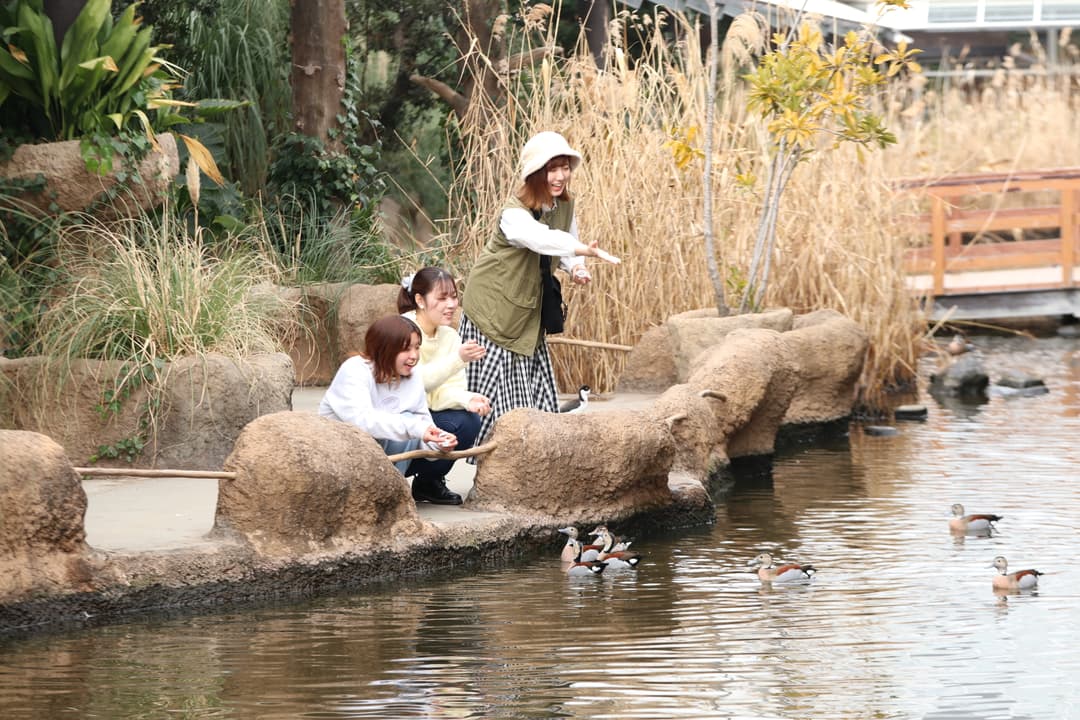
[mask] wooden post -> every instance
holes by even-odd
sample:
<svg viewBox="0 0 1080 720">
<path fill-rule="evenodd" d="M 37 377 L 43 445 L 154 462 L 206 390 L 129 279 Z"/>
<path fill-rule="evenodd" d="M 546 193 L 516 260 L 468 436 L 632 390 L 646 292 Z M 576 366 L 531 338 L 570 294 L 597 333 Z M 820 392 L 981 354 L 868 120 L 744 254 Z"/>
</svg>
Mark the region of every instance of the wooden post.
<svg viewBox="0 0 1080 720">
<path fill-rule="evenodd" d="M 932 198 L 931 209 L 931 216 L 933 291 L 935 297 L 944 294 L 945 255 L 945 199 L 935 194 Z"/>
<path fill-rule="evenodd" d="M 1080 191 L 1073 188 L 1069 183 L 1061 190 L 1061 248 L 1062 282 L 1066 288 L 1074 287 L 1073 272 L 1075 263 L 1077 234 L 1077 196 L 1080 195 Z"/>
</svg>

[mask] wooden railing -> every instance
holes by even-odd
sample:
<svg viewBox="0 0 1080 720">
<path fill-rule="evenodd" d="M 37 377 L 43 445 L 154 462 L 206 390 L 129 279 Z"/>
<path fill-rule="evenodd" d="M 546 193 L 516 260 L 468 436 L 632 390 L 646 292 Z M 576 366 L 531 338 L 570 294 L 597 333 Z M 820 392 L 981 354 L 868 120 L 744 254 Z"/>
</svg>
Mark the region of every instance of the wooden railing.
<svg viewBox="0 0 1080 720">
<path fill-rule="evenodd" d="M 917 218 L 920 227 L 932 237 L 930 246 L 910 250 L 907 259 L 908 272 L 932 275 L 932 294 L 936 296 L 950 293 L 945 284 L 946 273 L 975 272 L 987 270 L 1060 267 L 1060 281 L 1027 283 L 1026 290 L 1041 287 L 1073 287 L 1078 254 L 1077 241 L 1080 236 L 1080 167 L 956 176 L 933 179 L 906 179 L 897 183 L 898 188 L 924 192 L 930 197 L 930 212 Z M 1057 204 L 1003 209 L 965 209 L 963 205 L 980 196 L 1054 190 L 1057 197 Z M 1058 238 L 964 243 L 963 233 L 979 234 L 997 231 L 1033 230 L 1058 230 Z"/>
</svg>

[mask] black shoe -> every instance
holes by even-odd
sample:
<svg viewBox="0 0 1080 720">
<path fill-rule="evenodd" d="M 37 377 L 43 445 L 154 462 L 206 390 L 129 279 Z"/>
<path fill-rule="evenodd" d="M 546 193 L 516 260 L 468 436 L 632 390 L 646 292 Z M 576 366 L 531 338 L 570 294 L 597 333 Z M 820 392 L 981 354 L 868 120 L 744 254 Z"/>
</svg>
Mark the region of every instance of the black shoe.
<svg viewBox="0 0 1080 720">
<path fill-rule="evenodd" d="M 424 478 L 417 476 L 413 478 L 411 493 L 415 501 L 443 505 L 461 505 L 463 501 L 460 495 L 450 490 L 446 485 L 445 478 Z"/>
</svg>

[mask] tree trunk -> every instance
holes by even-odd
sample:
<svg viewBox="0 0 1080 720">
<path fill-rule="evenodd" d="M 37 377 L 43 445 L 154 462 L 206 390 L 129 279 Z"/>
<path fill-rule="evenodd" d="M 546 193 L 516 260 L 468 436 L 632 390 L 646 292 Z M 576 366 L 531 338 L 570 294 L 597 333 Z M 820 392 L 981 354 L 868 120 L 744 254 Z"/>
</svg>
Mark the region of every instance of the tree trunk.
<svg viewBox="0 0 1080 720">
<path fill-rule="evenodd" d="M 56 46 L 58 50 L 62 47 L 62 40 L 67 30 L 75 20 L 85 5 L 87 0 L 44 0 L 43 5 L 44 13 L 52 22 Z"/>
<path fill-rule="evenodd" d="M 348 29 L 344 0 L 293 0 L 291 15 L 292 59 L 292 71 L 291 76 L 294 129 L 302 134 L 321 139 L 329 150 L 341 151 L 340 142 L 330 136 L 329 130 L 338 126 L 337 115 L 341 113 L 346 77 L 346 62 L 344 40 Z"/>
<path fill-rule="evenodd" d="M 582 19 L 589 49 L 597 65 L 601 69 L 605 67 L 605 50 L 608 39 L 608 25 L 610 21 L 611 7 L 611 0 L 579 0 L 579 14 Z"/>
</svg>

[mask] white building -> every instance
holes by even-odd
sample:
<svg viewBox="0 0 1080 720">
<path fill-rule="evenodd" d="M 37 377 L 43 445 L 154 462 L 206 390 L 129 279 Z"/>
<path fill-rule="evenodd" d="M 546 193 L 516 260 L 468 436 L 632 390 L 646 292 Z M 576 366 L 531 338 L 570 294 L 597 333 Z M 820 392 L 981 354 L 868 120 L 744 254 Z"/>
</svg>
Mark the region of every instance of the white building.
<svg viewBox="0 0 1080 720">
<path fill-rule="evenodd" d="M 716 7 L 723 15 L 734 16 L 750 8 L 773 14 L 786 9 L 804 11 L 835 23 L 840 29 L 867 24 L 877 25 L 882 31 L 881 37 L 884 41 L 907 39 L 910 45 L 924 50 L 920 59 L 929 71 L 946 58 L 956 59 L 963 53 L 968 60 L 1000 61 L 1014 44 L 1030 45 L 1031 33 L 1035 34 L 1045 53 L 1047 64 L 1052 65 L 1067 61 L 1080 62 L 1080 58 L 1069 58 L 1060 45 L 1064 29 L 1080 29 L 1080 0 L 908 0 L 908 10 L 893 8 L 883 13 L 873 0 L 715 0 Z M 678 11 L 688 10 L 708 14 L 710 0 L 655 0 L 654 4 Z M 624 0 L 622 4 L 636 9 L 643 4 L 642 0 Z M 1080 41 L 1080 32 L 1074 42 Z"/>
</svg>

